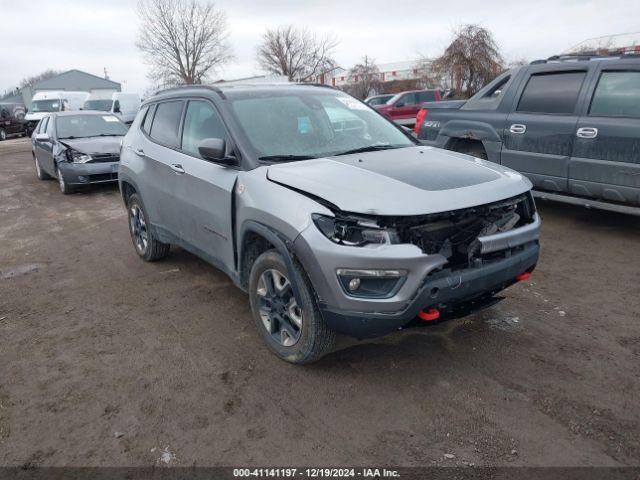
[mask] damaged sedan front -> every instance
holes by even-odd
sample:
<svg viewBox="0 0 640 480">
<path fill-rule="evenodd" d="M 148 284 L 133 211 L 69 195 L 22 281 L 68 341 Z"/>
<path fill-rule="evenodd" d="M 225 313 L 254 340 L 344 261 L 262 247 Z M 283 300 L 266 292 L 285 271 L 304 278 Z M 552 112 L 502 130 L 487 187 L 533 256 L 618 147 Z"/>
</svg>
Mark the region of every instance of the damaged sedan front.
<svg viewBox="0 0 640 480">
<path fill-rule="evenodd" d="M 74 191 L 78 186 L 117 181 L 117 172 L 119 163 L 121 138 L 127 133 L 127 127 L 114 115 L 86 111 L 53 113 L 42 119 L 32 137 L 32 150 L 38 178 L 44 180 L 52 177 L 57 179 L 61 192 L 66 194 Z"/>
</svg>

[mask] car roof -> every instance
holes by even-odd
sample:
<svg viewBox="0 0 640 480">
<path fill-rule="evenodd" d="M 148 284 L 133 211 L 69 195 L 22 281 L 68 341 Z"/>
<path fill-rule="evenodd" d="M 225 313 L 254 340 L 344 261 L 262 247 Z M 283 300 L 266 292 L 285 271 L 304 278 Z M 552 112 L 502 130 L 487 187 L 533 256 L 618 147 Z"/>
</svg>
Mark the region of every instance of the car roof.
<svg viewBox="0 0 640 480">
<path fill-rule="evenodd" d="M 175 98 L 179 98 L 192 95 L 216 95 L 220 98 L 224 99 L 235 96 L 235 94 L 243 95 L 247 93 L 289 92 L 294 93 L 298 93 L 302 91 L 309 92 L 331 91 L 339 92 L 341 91 L 328 85 L 314 84 L 290 83 L 279 83 L 275 84 L 257 84 L 213 85 L 187 85 L 174 87 L 158 91 L 152 96 L 148 98 L 144 101 L 143 105 L 164 99 Z"/>
<path fill-rule="evenodd" d="M 100 111 L 86 110 L 70 110 L 72 111 L 56 112 L 52 112 L 48 115 L 59 117 L 76 116 L 81 115 L 96 116 L 100 115 L 107 116 L 114 116 L 109 112 Z"/>
</svg>

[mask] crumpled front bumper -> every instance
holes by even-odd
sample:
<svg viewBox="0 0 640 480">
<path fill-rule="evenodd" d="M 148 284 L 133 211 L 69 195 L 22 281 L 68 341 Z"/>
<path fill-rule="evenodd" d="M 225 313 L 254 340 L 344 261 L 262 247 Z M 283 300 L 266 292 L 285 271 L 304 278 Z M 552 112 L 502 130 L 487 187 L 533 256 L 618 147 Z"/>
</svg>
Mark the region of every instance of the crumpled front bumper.
<svg viewBox="0 0 640 480">
<path fill-rule="evenodd" d="M 329 240 L 313 225 L 304 230 L 294 242 L 294 253 L 303 265 L 317 294 L 319 307 L 330 327 L 339 332 L 360 338 L 374 337 L 386 334 L 412 321 L 421 310 L 430 307 L 443 305 L 453 307 L 487 295 L 492 295 L 514 283 L 516 275 L 534 269 L 539 255 L 538 239 L 541 219 L 536 215 L 533 224 L 489 237 L 479 238 L 483 254 L 509 249 L 509 254 L 502 258 L 484 262 L 481 266 L 453 271 L 446 269 L 446 259 L 440 255 L 428 255 L 412 244 L 387 245 L 370 247 L 350 247 L 337 245 Z M 389 298 L 362 298 L 348 295 L 341 286 L 337 274 L 337 269 L 403 269 L 408 273 L 400 288 Z"/>
<path fill-rule="evenodd" d="M 101 183 L 114 182 L 118 180 L 118 170 L 119 162 L 94 162 L 84 163 L 58 162 L 58 168 L 62 173 L 67 184 L 72 185 L 83 185 Z"/>
</svg>

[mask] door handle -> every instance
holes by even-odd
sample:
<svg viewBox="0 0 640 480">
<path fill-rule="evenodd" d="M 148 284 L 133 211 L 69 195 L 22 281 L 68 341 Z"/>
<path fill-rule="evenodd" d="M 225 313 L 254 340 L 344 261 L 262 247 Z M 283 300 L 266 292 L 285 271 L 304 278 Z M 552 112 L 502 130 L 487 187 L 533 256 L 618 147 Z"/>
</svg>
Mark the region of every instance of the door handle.
<svg viewBox="0 0 640 480">
<path fill-rule="evenodd" d="M 179 164 L 171 164 L 170 166 L 173 171 L 178 174 L 184 174 L 185 172 L 184 168 Z"/>
<path fill-rule="evenodd" d="M 583 127 L 578 129 L 576 135 L 580 138 L 589 139 L 596 138 L 598 134 L 598 130 L 597 128 L 589 127 Z"/>
<path fill-rule="evenodd" d="M 509 131 L 514 134 L 524 134 L 526 131 L 526 125 L 520 124 L 512 124 L 510 127 Z"/>
<path fill-rule="evenodd" d="M 141 156 L 145 156 L 145 154 L 143 150 L 141 149 L 133 149 L 133 151 L 136 155 Z"/>
</svg>

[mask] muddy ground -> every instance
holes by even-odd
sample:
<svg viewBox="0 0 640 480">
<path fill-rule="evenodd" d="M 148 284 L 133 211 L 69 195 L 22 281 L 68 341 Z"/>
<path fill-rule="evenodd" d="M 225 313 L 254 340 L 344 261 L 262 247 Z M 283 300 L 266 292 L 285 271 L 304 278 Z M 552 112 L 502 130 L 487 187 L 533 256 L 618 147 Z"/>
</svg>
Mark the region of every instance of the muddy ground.
<svg viewBox="0 0 640 480">
<path fill-rule="evenodd" d="M 367 465 L 640 465 L 640 219 L 548 203 L 540 204 L 543 226 L 541 260 L 531 280 L 512 287 L 501 304 L 469 317 L 427 328 L 404 331 L 370 342 L 343 342 L 338 350 L 313 366 L 297 367 L 278 360 L 264 347 L 251 319 L 247 299 L 219 270 L 176 248 L 164 262 L 145 264 L 134 254 L 117 188 L 111 185 L 68 196 L 61 195 L 54 181 L 37 181 L 26 140 L 12 140 L 0 143 L 0 465 Z"/>
</svg>

